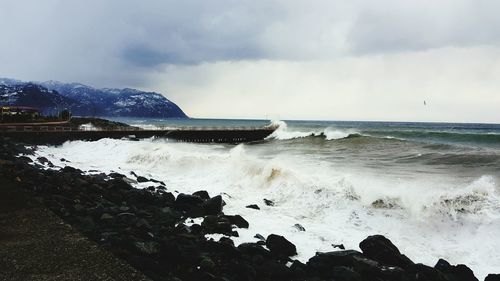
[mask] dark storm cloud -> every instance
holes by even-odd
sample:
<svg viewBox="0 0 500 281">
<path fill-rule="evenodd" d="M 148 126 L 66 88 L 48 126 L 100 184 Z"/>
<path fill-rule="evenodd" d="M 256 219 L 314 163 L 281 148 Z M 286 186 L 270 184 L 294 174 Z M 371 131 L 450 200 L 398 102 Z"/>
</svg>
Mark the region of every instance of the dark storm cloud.
<svg viewBox="0 0 500 281">
<path fill-rule="evenodd" d="M 4 0 L 0 9 L 0 75 L 35 80 L 51 79 L 72 80 L 109 86 L 117 85 L 141 86 L 147 84 L 149 74 L 159 72 L 164 65 L 188 65 L 221 61 L 262 60 L 281 60 L 292 61 L 325 60 L 341 57 L 415 51 L 452 46 L 499 45 L 500 19 L 495 13 L 500 10 L 500 2 L 483 0 L 403 1 L 388 0 L 372 1 L 323 0 L 319 1 L 253 1 L 217 0 L 213 1 L 191 0 L 184 1 L 160 0 L 143 1 L 121 0 L 100 1 L 96 0 L 74 1 L 50 0 Z"/>
</svg>

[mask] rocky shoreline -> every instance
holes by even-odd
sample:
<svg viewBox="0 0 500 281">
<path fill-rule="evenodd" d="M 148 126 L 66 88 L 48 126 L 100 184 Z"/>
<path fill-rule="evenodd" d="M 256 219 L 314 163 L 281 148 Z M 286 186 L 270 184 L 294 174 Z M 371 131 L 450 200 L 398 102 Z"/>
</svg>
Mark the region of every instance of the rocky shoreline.
<svg viewBox="0 0 500 281">
<path fill-rule="evenodd" d="M 34 162 L 28 156 L 34 152 L 22 145 L 3 140 L 0 149 L 0 177 L 11 180 L 28 192 L 37 200 L 86 236 L 125 261 L 153 280 L 322 280 L 355 281 L 400 280 L 459 281 L 478 280 L 466 265 L 450 265 L 446 260 L 439 260 L 434 267 L 413 262 L 398 250 L 392 242 L 380 235 L 371 236 L 360 242 L 361 252 L 353 250 L 342 250 L 316 254 L 305 264 L 292 258 L 296 253 L 295 245 L 279 234 L 272 234 L 256 243 L 244 243 L 236 247 L 230 237 L 238 235 L 238 228 L 248 228 L 249 224 L 244 218 L 236 214 L 223 214 L 224 201 L 220 195 L 211 197 L 206 191 L 199 191 L 192 194 L 179 194 L 176 198 L 161 181 L 136 175 L 109 174 L 85 175 L 80 170 L 67 166 L 59 170 L 43 170 L 39 163 L 52 164 L 46 159 L 38 159 Z M 151 183 L 147 189 L 136 189 L 130 185 L 131 180 Z M 215 233 L 225 235 L 218 241 L 207 239 L 205 235 Z M 500 280 L 500 274 L 489 274 L 485 281 Z M 195 223 L 192 218 L 203 218 L 201 223 Z"/>
</svg>

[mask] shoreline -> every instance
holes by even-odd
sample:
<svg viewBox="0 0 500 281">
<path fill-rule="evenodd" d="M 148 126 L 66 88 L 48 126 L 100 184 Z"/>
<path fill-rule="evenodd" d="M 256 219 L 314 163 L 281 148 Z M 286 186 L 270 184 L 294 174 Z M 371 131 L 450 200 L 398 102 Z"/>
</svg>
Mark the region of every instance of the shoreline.
<svg viewBox="0 0 500 281">
<path fill-rule="evenodd" d="M 151 183 L 151 187 L 143 190 L 132 188 L 124 175 L 114 174 L 82 175 L 82 171 L 67 166 L 59 171 L 42 170 L 30 164 L 31 160 L 27 157 L 14 158 L 14 154 L 31 153 L 21 146 L 3 141 L 2 154 L 7 162 L 0 165 L 1 176 L 22 180 L 17 183 L 30 193 L 41 198 L 44 205 L 92 240 L 133 266 L 154 280 L 216 280 L 283 280 L 361 280 L 476 280 L 469 268 L 464 265 L 452 266 L 442 260 L 434 267 L 416 264 L 400 253 L 394 244 L 382 236 L 371 236 L 360 243 L 363 252 L 351 251 L 336 251 L 316 255 L 304 264 L 289 258 L 295 254 L 295 246 L 279 234 L 265 238 L 256 243 L 245 243 L 235 247 L 231 239 L 226 237 L 217 242 L 206 240 L 205 234 L 220 233 L 229 237 L 237 235 L 238 228 L 248 227 L 248 222 L 238 214 L 224 215 L 223 210 L 223 199 L 219 196 L 210 197 L 206 191 L 175 196 L 158 181 L 137 176 L 143 181 Z M 202 217 L 203 223 L 186 224 L 187 217 Z"/>
</svg>

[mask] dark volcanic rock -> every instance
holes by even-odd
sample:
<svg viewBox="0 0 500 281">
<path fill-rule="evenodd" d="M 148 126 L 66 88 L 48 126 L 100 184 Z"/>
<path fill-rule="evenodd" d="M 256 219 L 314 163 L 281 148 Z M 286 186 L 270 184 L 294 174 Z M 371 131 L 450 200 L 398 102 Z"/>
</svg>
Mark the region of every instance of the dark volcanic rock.
<svg viewBox="0 0 500 281">
<path fill-rule="evenodd" d="M 296 249 L 295 245 L 282 236 L 272 234 L 267 237 L 266 241 L 266 245 L 273 254 L 280 256 L 285 256 L 287 257 L 297 255 Z"/>
<path fill-rule="evenodd" d="M 314 257 L 310 258 L 307 263 L 308 267 L 312 270 L 324 271 L 329 269 L 335 266 L 346 266 L 353 267 L 355 263 L 355 257 L 361 257 L 364 255 L 358 251 L 352 250 L 348 250 L 344 251 L 337 251 L 322 253 L 317 253 Z"/>
<path fill-rule="evenodd" d="M 110 177 L 113 178 L 125 178 L 126 176 L 122 174 L 114 172 L 111 173 L 107 175 Z"/>
<path fill-rule="evenodd" d="M 259 210 L 260 210 L 259 206 L 255 204 L 252 204 L 247 206 L 245 207 L 248 208 Z"/>
<path fill-rule="evenodd" d="M 299 231 L 306 231 L 304 227 L 303 226 L 299 224 L 295 224 L 293 227 Z"/>
<path fill-rule="evenodd" d="M 417 281 L 447 281 L 456 280 L 454 279 L 448 279 L 444 274 L 437 270 L 429 266 L 428 266 L 421 264 L 416 264 L 413 269 Z"/>
<path fill-rule="evenodd" d="M 263 199 L 264 203 L 268 206 L 273 206 L 276 204 L 271 200 L 267 199 Z"/>
<path fill-rule="evenodd" d="M 201 204 L 201 206 L 204 215 L 216 215 L 221 213 L 223 208 L 223 202 L 222 197 L 223 196 L 219 195 L 214 197 L 207 200 Z"/>
<path fill-rule="evenodd" d="M 141 183 L 150 181 L 146 178 L 142 176 L 137 176 L 139 177 L 136 177 L 137 182 Z"/>
<path fill-rule="evenodd" d="M 343 250 L 345 250 L 345 246 L 342 244 L 332 244 L 332 247 L 337 248 Z"/>
<path fill-rule="evenodd" d="M 199 191 L 197 191 L 192 194 L 192 195 L 197 196 L 204 200 L 206 200 L 210 199 L 210 197 L 207 191 L 201 190 Z"/>
<path fill-rule="evenodd" d="M 175 201 L 175 207 L 180 210 L 184 211 L 188 211 L 192 209 L 196 206 L 200 205 L 204 202 L 201 198 L 197 196 L 180 193 L 177 197 Z"/>
<path fill-rule="evenodd" d="M 203 228 L 204 232 L 208 234 L 212 233 L 216 233 L 223 234 L 229 236 L 238 236 L 237 232 L 233 230 L 232 224 L 228 218 L 222 215 L 218 216 L 213 215 L 209 215 L 204 218 L 204 219 L 201 225 Z"/>
<path fill-rule="evenodd" d="M 413 266 L 414 264 L 410 259 L 400 253 L 399 249 L 387 238 L 381 235 L 373 235 L 375 236 L 370 236 L 361 242 L 359 245 L 360 248 L 366 256 L 385 265 L 392 266 L 397 266 L 403 268 L 407 268 Z"/>
<path fill-rule="evenodd" d="M 484 281 L 500 281 L 500 274 L 489 274 L 485 279 Z"/>
<path fill-rule="evenodd" d="M 478 281 L 478 280 L 474 275 L 471 269 L 470 269 L 466 266 L 462 264 L 461 264 L 454 266 L 449 264 L 446 260 L 440 259 L 437 263 L 434 268 L 438 270 L 448 277 L 448 278 L 452 280 L 465 281 Z"/>
<path fill-rule="evenodd" d="M 225 216 L 229 221 L 232 224 L 238 227 L 239 228 L 247 228 L 249 227 L 249 223 L 244 218 L 239 215 L 225 215 Z"/>
</svg>

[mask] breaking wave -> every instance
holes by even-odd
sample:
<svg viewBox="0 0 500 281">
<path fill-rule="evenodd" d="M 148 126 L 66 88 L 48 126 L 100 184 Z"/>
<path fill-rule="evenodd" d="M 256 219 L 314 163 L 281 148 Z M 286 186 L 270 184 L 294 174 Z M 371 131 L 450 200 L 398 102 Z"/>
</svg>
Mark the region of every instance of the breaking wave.
<svg viewBox="0 0 500 281">
<path fill-rule="evenodd" d="M 326 140 L 336 140 L 350 138 L 359 137 L 363 135 L 355 131 L 349 130 L 343 130 L 330 127 L 314 131 L 301 130 L 293 129 L 288 128 L 287 124 L 282 121 L 281 121 L 271 123 L 279 126 L 277 130 L 272 134 L 268 137 L 269 139 L 284 140 L 289 140 L 296 139 L 313 137 L 314 138 L 322 138 Z"/>
</svg>

